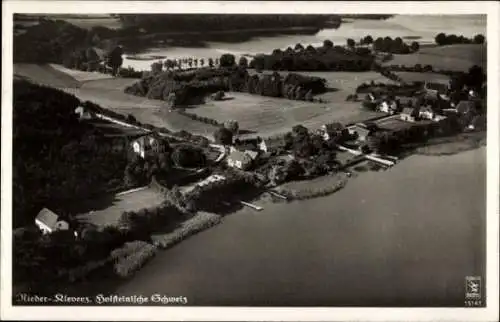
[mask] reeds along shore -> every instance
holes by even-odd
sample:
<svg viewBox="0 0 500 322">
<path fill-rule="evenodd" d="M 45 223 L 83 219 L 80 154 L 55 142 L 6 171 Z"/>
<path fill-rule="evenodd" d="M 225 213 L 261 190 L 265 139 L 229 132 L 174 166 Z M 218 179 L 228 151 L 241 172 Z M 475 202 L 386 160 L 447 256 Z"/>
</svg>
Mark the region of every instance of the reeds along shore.
<svg viewBox="0 0 500 322">
<path fill-rule="evenodd" d="M 277 192 L 285 196 L 288 201 L 297 200 L 304 200 L 316 198 L 326 196 L 334 193 L 340 190 L 345 187 L 347 183 L 347 179 L 342 179 L 332 186 L 315 189 L 313 188 L 307 188 L 298 190 L 282 188 L 283 189 L 277 189 Z"/>
</svg>

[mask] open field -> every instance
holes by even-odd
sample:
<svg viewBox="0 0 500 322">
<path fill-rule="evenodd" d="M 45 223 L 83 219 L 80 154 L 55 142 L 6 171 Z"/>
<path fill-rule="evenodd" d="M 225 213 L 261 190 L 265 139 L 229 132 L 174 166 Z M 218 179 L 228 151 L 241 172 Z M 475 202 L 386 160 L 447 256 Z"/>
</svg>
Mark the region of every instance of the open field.
<svg viewBox="0 0 500 322">
<path fill-rule="evenodd" d="M 257 132 L 263 136 L 267 136 L 281 133 L 290 130 L 293 125 L 300 124 L 312 128 L 317 128 L 326 122 L 336 121 L 347 124 L 361 121 L 381 115 L 380 113 L 363 110 L 359 102 L 345 102 L 347 95 L 354 93 L 357 86 L 362 83 L 372 81 L 390 83 L 396 83 L 374 72 L 301 72 L 300 74 L 321 77 L 327 79 L 327 88 L 335 89 L 315 97 L 323 99 L 327 103 L 317 103 L 259 96 L 246 93 L 228 93 L 229 100 L 221 101 L 209 101 L 205 104 L 192 108 L 189 112 L 223 122 L 228 119 L 233 119 L 239 122 L 240 128 Z M 281 72 L 284 77 L 288 72 Z M 250 71 L 250 75 L 256 72 Z"/>
<path fill-rule="evenodd" d="M 138 80 L 133 79 L 119 78 L 113 78 L 111 79 L 104 79 L 87 82 L 81 86 L 75 94 L 80 99 L 84 101 L 87 100 L 95 103 L 109 109 L 136 109 L 151 108 L 156 109 L 162 107 L 165 102 L 158 100 L 152 100 L 145 98 L 124 93 L 123 89 L 128 85 Z"/>
<path fill-rule="evenodd" d="M 137 211 L 143 208 L 147 208 L 154 207 L 161 204 L 164 200 L 163 196 L 153 189 L 148 187 L 148 188 L 136 191 L 123 195 L 105 196 L 101 198 L 97 198 L 86 200 L 79 205 L 80 209 L 86 209 L 83 213 L 78 214 L 77 217 L 79 220 L 93 224 L 97 226 L 116 225 L 118 222 L 121 215 L 124 211 Z"/>
<path fill-rule="evenodd" d="M 398 76 L 405 82 L 411 83 L 412 82 L 449 82 L 450 78 L 449 76 L 442 74 L 435 73 L 431 72 L 417 73 L 419 72 L 393 72 Z"/>
<path fill-rule="evenodd" d="M 28 79 L 36 83 L 57 88 L 80 88 L 86 82 L 97 80 L 109 79 L 114 80 L 112 76 L 96 72 L 88 72 L 68 69 L 61 65 L 57 64 L 34 64 L 16 63 L 14 66 L 14 74 Z"/>
<path fill-rule="evenodd" d="M 188 111 L 201 116 L 210 118 L 223 122 L 229 119 L 233 119 L 238 121 L 241 129 L 257 132 L 262 136 L 268 136 L 285 132 L 290 130 L 295 124 L 301 124 L 312 129 L 319 128 L 323 123 L 337 121 L 343 123 L 351 123 L 360 121 L 380 115 L 378 112 L 373 112 L 365 110 L 360 107 L 360 103 L 343 101 L 338 103 L 331 103 L 323 104 L 277 98 L 265 97 L 244 93 L 234 93 L 232 92 L 227 94 L 234 99 L 223 101 L 212 101 Z"/>
<path fill-rule="evenodd" d="M 435 69 L 462 71 L 468 71 L 468 69 L 474 65 L 478 65 L 484 68 L 486 67 L 486 45 L 468 44 L 459 44 L 457 45 L 452 45 L 424 48 L 422 48 L 418 53 L 403 55 L 394 55 L 393 59 L 382 64 L 386 66 L 397 65 L 413 66 L 417 64 L 423 65 L 431 65 Z"/>
<path fill-rule="evenodd" d="M 28 64 L 21 63 L 17 64 L 14 64 L 14 74 L 28 79 L 34 82 L 42 85 L 54 87 L 59 88 L 64 88 L 71 87 L 76 88 L 81 86 L 81 82 L 76 79 L 68 74 L 60 71 L 49 65 Z"/>
<path fill-rule="evenodd" d="M 72 77 L 78 81 L 83 82 L 104 79 L 111 79 L 115 78 L 113 76 L 109 74 L 105 74 L 98 72 L 90 72 L 77 70 L 73 69 L 69 69 L 59 64 L 49 64 L 49 66 Z"/>
</svg>

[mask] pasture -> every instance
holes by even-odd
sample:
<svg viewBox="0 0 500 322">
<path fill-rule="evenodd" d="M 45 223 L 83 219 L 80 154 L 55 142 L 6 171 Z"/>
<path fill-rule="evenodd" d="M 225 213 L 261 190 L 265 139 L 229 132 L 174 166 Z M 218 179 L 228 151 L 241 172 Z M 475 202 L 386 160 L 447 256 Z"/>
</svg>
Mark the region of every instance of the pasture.
<svg viewBox="0 0 500 322">
<path fill-rule="evenodd" d="M 261 136 L 277 135 L 290 130 L 295 124 L 301 124 L 312 129 L 318 128 L 325 123 L 337 121 L 346 124 L 357 122 L 382 115 L 380 113 L 361 109 L 361 102 L 345 102 L 347 96 L 354 93 L 359 84 L 372 81 L 390 83 L 396 83 L 375 72 L 304 72 L 300 74 L 325 78 L 329 89 L 327 92 L 316 96 L 316 98 L 321 98 L 325 103 L 297 101 L 280 98 L 266 97 L 244 93 L 231 92 L 226 94 L 230 99 L 222 101 L 209 101 L 205 104 L 192 108 L 189 112 L 221 122 L 230 119 L 238 121 L 241 129 L 249 130 L 257 133 Z M 281 76 L 286 76 L 287 72 L 280 72 Z"/>
<path fill-rule="evenodd" d="M 393 59 L 383 63 L 384 66 L 397 65 L 413 66 L 419 64 L 423 66 L 430 65 L 436 70 L 468 71 L 468 69 L 474 65 L 477 65 L 486 68 L 486 45 L 468 44 L 459 44 L 454 45 L 427 47 L 421 49 L 416 53 L 404 55 L 394 55 Z"/>
<path fill-rule="evenodd" d="M 90 72 L 77 70 L 73 69 L 69 69 L 59 64 L 49 64 L 49 66 L 56 70 L 66 74 L 72 77 L 76 80 L 80 82 L 84 82 L 96 80 L 107 79 L 111 79 L 115 78 L 113 76 L 109 74 L 105 74 L 98 72 Z"/>
<path fill-rule="evenodd" d="M 81 86 L 81 82 L 66 73 L 56 69 L 49 65 L 28 64 L 20 63 L 13 66 L 14 75 L 20 76 L 29 80 L 35 83 L 47 86 L 58 88 L 77 88 Z"/>
<path fill-rule="evenodd" d="M 118 224 L 121 214 L 126 211 L 137 211 L 141 209 L 154 207 L 159 205 L 164 201 L 164 197 L 158 192 L 152 188 L 148 187 L 144 189 L 131 192 L 123 195 L 105 196 L 86 200 L 79 204 L 80 209 L 86 209 L 83 213 L 77 214 L 76 217 L 79 221 L 89 223 L 97 226 L 116 225 Z"/>
<path fill-rule="evenodd" d="M 110 79 L 103 79 L 90 81 L 82 84 L 76 93 L 73 93 L 80 99 L 84 101 L 88 100 L 108 109 L 139 109 L 148 108 L 157 109 L 163 106 L 164 102 L 159 100 L 152 100 L 145 98 L 124 93 L 123 90 L 127 85 L 134 83 L 137 79 L 121 78 L 114 78 Z"/>
<path fill-rule="evenodd" d="M 81 88 L 83 84 L 90 81 L 108 79 L 114 79 L 112 76 L 96 72 L 89 72 L 69 69 L 59 64 L 40 64 L 16 63 L 14 66 L 14 75 L 20 76 L 28 79 L 36 83 L 57 88 Z"/>
<path fill-rule="evenodd" d="M 203 117 L 214 119 L 220 122 L 228 120 L 237 120 L 241 129 L 249 130 L 257 133 L 261 136 L 268 136 L 280 134 L 290 130 L 295 124 L 301 124 L 309 128 L 314 129 L 318 128 L 325 123 L 335 121 L 343 123 L 350 123 L 357 122 L 380 115 L 379 113 L 363 110 L 359 102 L 345 102 L 345 97 L 342 101 L 324 104 L 290 100 L 279 98 L 266 97 L 244 93 L 237 93 L 231 92 L 227 94 L 234 99 L 223 101 L 212 101 L 194 108 L 188 111 Z"/>
<path fill-rule="evenodd" d="M 447 83 L 450 81 L 450 77 L 446 75 L 430 72 L 425 72 L 421 73 L 415 72 L 394 72 L 396 75 L 400 77 L 403 81 L 408 83 L 415 82 L 434 82 L 443 83 L 443 82 Z"/>
</svg>

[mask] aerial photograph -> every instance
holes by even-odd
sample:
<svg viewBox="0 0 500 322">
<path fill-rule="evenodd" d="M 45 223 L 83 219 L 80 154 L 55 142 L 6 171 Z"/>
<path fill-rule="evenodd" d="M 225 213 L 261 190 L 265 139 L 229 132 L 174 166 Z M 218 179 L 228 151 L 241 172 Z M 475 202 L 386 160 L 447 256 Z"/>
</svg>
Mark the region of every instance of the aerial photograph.
<svg viewBox="0 0 500 322">
<path fill-rule="evenodd" d="M 379 14 L 306 14 L 142 13 L 132 14 L 15 14 L 13 18 L 12 247 L 12 305 L 127 305 L 292 307 L 486 307 L 486 195 L 487 53 L 486 15 L 462 14 L 435 15 Z"/>
</svg>

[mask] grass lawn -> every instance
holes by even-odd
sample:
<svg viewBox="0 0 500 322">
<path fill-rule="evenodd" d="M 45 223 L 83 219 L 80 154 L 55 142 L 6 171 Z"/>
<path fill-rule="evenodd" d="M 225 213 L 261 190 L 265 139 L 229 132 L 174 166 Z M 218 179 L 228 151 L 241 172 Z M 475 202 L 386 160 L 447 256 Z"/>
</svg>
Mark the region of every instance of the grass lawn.
<svg viewBox="0 0 500 322">
<path fill-rule="evenodd" d="M 413 66 L 417 64 L 426 65 L 432 65 L 434 69 L 439 69 L 461 71 L 468 71 L 468 69 L 474 65 L 478 65 L 484 68 L 486 67 L 486 45 L 468 44 L 458 44 L 456 45 L 452 45 L 423 48 L 418 52 L 416 53 L 404 55 L 394 55 L 393 59 L 382 64 L 387 66 L 394 65 L 400 65 Z"/>
<path fill-rule="evenodd" d="M 163 196 L 152 188 L 146 188 L 146 189 L 133 192 L 124 195 L 116 196 L 104 196 L 101 198 L 96 198 L 82 201 L 81 205 L 78 205 L 80 209 L 85 209 L 85 211 L 76 216 L 79 220 L 93 224 L 97 226 L 116 225 L 118 222 L 121 215 L 124 211 L 137 211 L 143 208 L 148 208 L 160 205 L 164 200 Z"/>
</svg>

